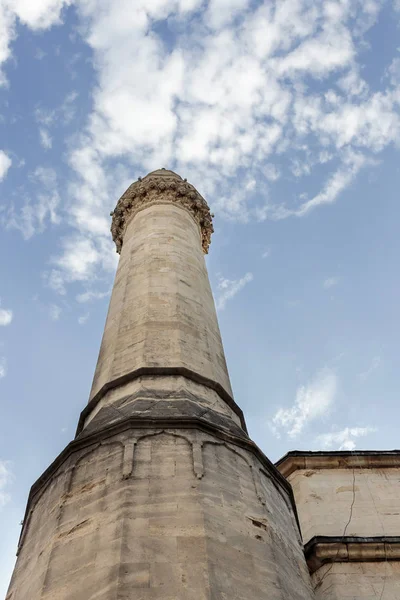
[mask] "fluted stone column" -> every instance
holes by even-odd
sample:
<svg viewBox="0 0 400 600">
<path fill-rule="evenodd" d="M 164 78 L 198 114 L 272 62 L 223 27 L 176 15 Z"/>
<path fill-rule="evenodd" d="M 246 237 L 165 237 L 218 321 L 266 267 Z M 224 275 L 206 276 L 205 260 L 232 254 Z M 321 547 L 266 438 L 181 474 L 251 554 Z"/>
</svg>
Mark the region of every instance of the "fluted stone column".
<svg viewBox="0 0 400 600">
<path fill-rule="evenodd" d="M 159 170 L 134 183 L 121 198 L 113 214 L 112 235 L 121 254 L 89 402 L 81 414 L 76 437 L 32 487 L 21 534 L 18 559 L 6 600 L 240 600 L 313 600 L 313 595 L 306 565 L 290 485 L 248 437 L 242 413 L 233 400 L 217 319 L 203 256 L 208 249 L 212 227 L 208 205 L 196 190 L 173 172 Z"/>
</svg>

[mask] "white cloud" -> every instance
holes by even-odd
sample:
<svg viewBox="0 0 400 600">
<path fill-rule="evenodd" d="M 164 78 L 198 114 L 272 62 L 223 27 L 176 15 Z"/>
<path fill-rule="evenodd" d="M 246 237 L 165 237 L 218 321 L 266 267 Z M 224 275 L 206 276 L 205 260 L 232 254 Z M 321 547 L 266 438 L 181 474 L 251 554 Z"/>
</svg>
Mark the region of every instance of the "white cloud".
<svg viewBox="0 0 400 600">
<path fill-rule="evenodd" d="M 276 165 L 272 164 L 268 164 L 267 163 L 264 169 L 264 174 L 267 180 L 272 181 L 276 181 L 280 178 L 281 174 L 279 170 Z"/>
<path fill-rule="evenodd" d="M 48 286 L 54 291 L 60 295 L 66 295 L 65 281 L 63 275 L 60 271 L 56 269 L 52 269 L 49 273 L 44 273 L 44 277 Z"/>
<path fill-rule="evenodd" d="M 11 53 L 10 48 L 10 44 L 15 35 L 15 15 L 3 1 L 0 5 L 0 86 L 7 86 L 7 79 L 2 68 L 3 64 L 10 58 Z"/>
<path fill-rule="evenodd" d="M 10 46 L 16 35 L 16 29 L 17 19 L 29 27 L 34 30 L 46 29 L 52 25 L 61 22 L 61 13 L 63 6 L 70 4 L 69 0 L 13 0 L 12 2 L 5 0 L 0 3 L 0 86 L 7 85 L 7 79 L 2 68 L 5 62 L 10 58 L 11 54 Z"/>
<path fill-rule="evenodd" d="M 338 86 L 346 93 L 350 96 L 359 96 L 365 94 L 368 90 L 368 86 L 366 82 L 362 79 L 358 70 L 353 67 L 342 77 L 338 81 Z"/>
<path fill-rule="evenodd" d="M 336 276 L 332 276 L 327 278 L 323 281 L 323 288 L 325 289 L 329 289 L 339 284 L 340 278 Z"/>
<path fill-rule="evenodd" d="M 246 275 L 240 279 L 236 280 L 231 280 L 221 277 L 219 278 L 218 289 L 219 293 L 216 302 L 216 306 L 217 310 L 223 310 L 225 307 L 227 302 L 235 296 L 244 288 L 246 284 L 253 280 L 253 273 L 246 273 Z"/>
<path fill-rule="evenodd" d="M 55 225 L 59 224 L 61 220 L 58 211 L 61 199 L 58 190 L 58 185 L 56 173 L 53 168 L 38 167 L 30 176 L 32 190 L 36 190 L 35 198 L 27 197 L 23 206 L 19 208 L 12 205 L 9 209 L 4 218 L 5 224 L 8 229 L 18 229 L 26 240 L 36 234 L 43 232 L 49 223 Z"/>
<path fill-rule="evenodd" d="M 2 181 L 6 176 L 8 171 L 11 166 L 12 162 L 8 155 L 2 150 L 0 150 L 0 181 Z"/>
<path fill-rule="evenodd" d="M 222 28 L 234 20 L 238 13 L 246 9 L 249 3 L 249 0 L 210 0 L 205 18 L 210 27 L 217 29 Z"/>
<path fill-rule="evenodd" d="M 350 63 L 354 57 L 355 51 L 352 39 L 351 34 L 345 27 L 338 27 L 337 22 L 335 27 L 328 26 L 318 35 L 314 38 L 306 40 L 292 52 L 279 61 L 278 66 L 278 70 L 280 74 L 285 75 L 296 76 L 300 72 L 305 72 L 309 75 L 313 75 L 319 77 L 327 77 L 331 72 L 344 67 Z"/>
<path fill-rule="evenodd" d="M 303 203 L 298 210 L 294 210 L 291 214 L 298 216 L 304 216 L 312 210 L 321 205 L 334 203 L 339 195 L 347 188 L 357 175 L 361 168 L 373 162 L 361 154 L 351 153 L 347 157 L 337 171 L 333 173 L 326 183 L 322 191 L 311 199 Z"/>
<path fill-rule="evenodd" d="M 82 315 L 78 318 L 78 321 L 79 325 L 84 325 L 87 321 L 90 315 L 90 313 L 86 313 Z"/>
<path fill-rule="evenodd" d="M 77 15 L 84 26 L 81 30 L 93 52 L 98 81 L 94 94 L 93 110 L 83 131 L 70 151 L 69 161 L 77 176 L 69 188 L 68 216 L 76 231 L 71 240 L 81 239 L 75 251 L 65 240 L 51 282 L 62 292 L 68 282 L 92 280 L 98 267 L 113 270 L 116 260 L 105 259 L 104 253 L 110 251 L 108 213 L 127 180 L 129 163 L 145 171 L 166 164 L 173 164 L 214 201 L 215 209 L 226 217 L 241 220 L 305 216 L 313 208 L 335 201 L 354 179 L 363 165 L 370 164 L 363 150 L 378 151 L 397 138 L 398 132 L 394 93 L 371 93 L 360 75 L 355 42 L 377 19 L 380 8 L 379 2 L 341 1 L 307 3 L 303 0 L 286 0 L 254 7 L 246 0 L 212 0 L 206 4 L 200 0 L 139 0 L 127 10 L 125 2 L 102 1 L 101 8 L 89 0 L 76 0 Z M 282 174 L 272 159 L 278 153 L 297 152 L 308 136 L 312 136 L 317 149 L 305 158 L 293 156 L 292 168 L 297 175 L 311 173 L 316 166 L 339 156 L 339 165 L 328 177 L 324 188 L 299 206 L 250 206 L 256 196 L 249 184 L 256 181 L 257 194 L 264 194 L 263 183 L 274 184 Z M 60 21 L 62 8 L 69 3 L 58 0 L 18 0 L 13 7 L 14 14 L 32 29 L 45 28 Z M 186 21 L 184 34 L 177 32 L 172 47 L 167 47 L 153 24 L 164 19 Z M 58 120 L 54 110 L 40 109 L 37 113 L 44 145 L 50 147 L 50 129 Z M 38 228 L 29 205 L 15 223 L 28 238 Z M 310 78 L 326 83 L 325 96 L 314 97 L 304 92 Z M 238 187 L 236 178 L 240 169 L 247 170 L 248 180 Z M 85 245 L 89 251 L 89 257 L 76 258 Z"/>
<path fill-rule="evenodd" d="M 3 508 L 6 503 L 10 500 L 10 494 L 6 491 L 11 482 L 13 478 L 11 470 L 11 464 L 9 461 L 5 461 L 0 459 L 0 509 Z"/>
<path fill-rule="evenodd" d="M 376 92 L 360 103 L 354 103 L 349 100 L 339 102 L 336 110 L 332 111 L 320 112 L 318 122 L 314 123 L 315 131 L 322 136 L 327 136 L 339 149 L 351 144 L 354 148 L 367 149 L 374 152 L 378 152 L 391 143 L 398 141 L 399 137 L 400 120 L 397 108 L 397 93 L 390 89 L 384 92 Z"/>
<path fill-rule="evenodd" d="M 45 128 L 41 128 L 39 129 L 40 139 L 41 145 L 46 149 L 50 149 L 52 146 L 52 138 L 48 130 L 44 129 Z"/>
<path fill-rule="evenodd" d="M 110 273 L 114 271 L 117 264 L 118 258 L 110 236 L 92 236 L 88 233 L 87 236 L 81 235 L 77 235 L 65 238 L 62 242 L 63 252 L 60 256 L 53 257 L 51 261 L 55 268 L 49 273 L 45 275 L 48 285 L 61 296 L 66 293 L 66 284 L 73 282 L 95 282 L 98 278 L 98 274 L 100 269 Z M 83 302 L 102 297 L 109 293 L 93 292 L 86 292 L 78 295 L 77 300 Z"/>
<path fill-rule="evenodd" d="M 51 320 L 55 321 L 59 320 L 62 310 L 58 305 L 52 304 L 49 307 L 49 315 Z"/>
<path fill-rule="evenodd" d="M 179 12 L 187 14 L 187 7 L 174 1 L 162 0 L 153 5 L 137 3 L 128 19 L 122 18 L 120 5 L 105 0 L 101 14 L 91 3 L 78 3 L 79 9 L 87 20 L 87 39 L 97 58 L 99 85 L 88 130 L 71 156 L 71 162 L 86 187 L 86 199 L 78 204 L 83 214 L 98 189 L 105 189 L 101 182 L 108 157 L 134 153 L 144 169 L 156 167 L 165 160 L 178 162 L 178 169 L 191 176 L 203 191 L 215 197 L 216 208 L 240 220 L 247 220 L 246 196 L 235 191 L 223 180 L 234 177 L 239 166 L 249 171 L 261 169 L 266 180 L 275 181 L 280 173 L 274 164 L 266 161 L 277 143 L 290 144 L 292 133 L 289 119 L 293 118 L 296 138 L 311 132 L 317 139 L 324 137 L 325 154 L 329 154 L 326 141 L 333 143 L 349 129 L 343 118 L 344 103 L 341 98 L 334 113 L 335 126 L 328 121 L 333 110 L 325 111 L 321 102 L 287 85 L 284 79 L 289 73 L 297 78 L 326 77 L 341 68 L 338 80 L 348 96 L 360 92 L 360 79 L 352 65 L 355 58 L 352 29 L 354 19 L 376 18 L 376 10 L 362 3 L 316 3 L 312 7 L 299 0 L 280 1 L 275 8 L 264 6 L 249 11 L 247 0 L 237 0 L 233 6 L 224 0 L 215 0 L 208 5 L 203 21 L 214 31 L 203 30 L 201 37 L 188 25 L 183 39 L 177 38 L 175 48 L 168 54 L 157 35 L 148 33 L 153 19 L 179 17 Z M 325 190 L 298 210 L 281 211 L 278 218 L 305 214 L 315 206 L 334 201 L 356 175 L 359 169 L 353 169 L 345 159 L 343 165 L 329 180 Z M 366 130 L 380 121 L 371 115 L 356 140 L 361 140 Z M 367 103 L 356 108 L 361 121 L 367 107 Z M 224 184 L 229 193 L 222 197 L 215 189 Z M 81 231 L 87 218 L 77 216 L 77 226 Z M 264 211 L 253 211 L 256 218 L 265 218 Z M 305 164 L 309 172 L 316 161 Z M 289 110 L 292 102 L 295 109 L 291 118 Z M 153 88 L 159 90 L 156 98 L 152 92 Z M 134 65 L 130 56 L 137 57 Z"/>
<path fill-rule="evenodd" d="M 84 303 L 99 299 L 101 299 L 109 295 L 110 291 L 109 290 L 104 292 L 97 291 L 93 290 L 89 290 L 76 296 L 76 300 L 80 303 Z"/>
<path fill-rule="evenodd" d="M 0 307 L 0 326 L 6 326 L 10 324 L 13 318 L 13 311 L 9 309 L 4 309 Z"/>
<path fill-rule="evenodd" d="M 271 427 L 275 434 L 279 437 L 281 429 L 290 437 L 294 438 L 302 432 L 303 428 L 311 422 L 326 415 L 331 408 L 335 397 L 337 386 L 337 377 L 330 369 L 326 368 L 319 372 L 309 384 L 298 388 L 294 404 L 289 408 L 281 408 L 277 411 L 272 419 Z"/>
<path fill-rule="evenodd" d="M 302 161 L 298 159 L 294 159 L 293 161 L 292 159 L 291 170 L 292 174 L 296 177 L 301 177 L 307 175 L 311 173 L 312 164 L 305 162 L 307 161 Z"/>
<path fill-rule="evenodd" d="M 5 357 L 1 357 L 0 355 L 0 379 L 4 378 L 6 376 L 7 372 L 7 363 Z"/>
<path fill-rule="evenodd" d="M 35 119 L 40 126 L 40 133 L 42 145 L 45 147 L 51 147 L 52 140 L 49 131 L 51 128 L 63 126 L 68 123 L 74 118 L 76 111 L 76 101 L 78 97 L 78 93 L 76 91 L 72 91 L 65 97 L 61 105 L 56 108 L 51 109 L 40 106 L 37 107 L 34 114 Z"/>
<path fill-rule="evenodd" d="M 66 211 L 73 230 L 69 244 L 64 239 L 53 280 L 61 291 L 72 281 L 92 281 L 99 269 L 113 270 L 116 262 L 111 257 L 108 213 L 132 176 L 168 164 L 187 177 L 213 204 L 212 208 L 222 216 L 240 221 L 303 217 L 318 207 L 336 202 L 365 166 L 374 166 L 371 156 L 400 141 L 399 85 L 390 74 L 383 89 L 371 91 L 361 75 L 365 54 L 359 53 L 365 34 L 374 24 L 384 3 L 377 0 L 334 0 L 328 1 L 282 0 L 259 4 L 243 0 L 139 0 L 134 2 L 102 0 L 100 4 L 91 0 L 15 0 L 0 16 L 0 64 L 7 60 L 17 18 L 31 29 L 43 29 L 60 22 L 63 7 L 74 3 L 80 31 L 91 50 L 97 79 L 93 92 L 93 108 L 82 131 L 70 140 L 68 160 L 75 176 L 67 188 Z M 290 203 L 272 205 L 266 198 L 278 197 L 269 191 L 289 169 L 298 177 L 316 172 L 324 164 L 325 184 L 308 199 L 301 194 Z M 74 91 L 63 109 L 39 108 L 35 114 L 45 146 L 49 147 L 54 127 L 74 113 Z M 30 200 L 18 214 L 11 214 L 11 223 L 29 237 L 45 225 L 35 217 L 36 203 Z M 175 33 L 166 45 L 157 24 L 167 19 Z M 59 200 L 49 206 L 48 194 L 38 211 L 51 221 Z M 85 245 L 89 251 L 89 259 L 76 257 Z M 316 81 L 319 94 L 311 91 Z M 79 249 L 70 248 L 79 239 Z M 262 206 L 254 206 L 262 196 Z"/>
<path fill-rule="evenodd" d="M 62 8 L 71 3 L 67 0 L 13 0 L 11 5 L 14 12 L 22 22 L 34 30 L 39 29 L 45 29 L 53 25 L 61 22 L 61 14 Z"/>
<path fill-rule="evenodd" d="M 396 57 L 397 58 L 394 58 L 387 71 L 387 75 L 389 76 L 391 84 L 396 87 L 399 86 L 400 82 L 400 58 Z"/>
<path fill-rule="evenodd" d="M 323 449 L 330 449 L 332 448 L 340 450 L 354 450 L 356 447 L 355 439 L 365 436 L 376 431 L 376 428 L 370 427 L 353 427 L 351 428 L 347 427 L 343 429 L 344 430 L 323 434 L 318 435 L 315 442 Z"/>
<path fill-rule="evenodd" d="M 97 249 L 91 240 L 83 238 L 77 238 L 73 239 L 69 239 L 64 241 L 65 252 L 63 256 L 54 260 L 54 263 L 60 268 L 67 273 L 71 281 L 76 281 L 88 279 L 89 274 L 93 272 L 93 268 L 99 261 L 99 254 Z"/>
<path fill-rule="evenodd" d="M 42 49 L 38 47 L 35 52 L 34 56 L 36 60 L 41 60 L 47 56 L 47 53 L 42 50 Z"/>
<path fill-rule="evenodd" d="M 269 248 L 265 250 L 262 254 L 262 258 L 267 258 L 271 255 L 271 251 Z"/>
</svg>

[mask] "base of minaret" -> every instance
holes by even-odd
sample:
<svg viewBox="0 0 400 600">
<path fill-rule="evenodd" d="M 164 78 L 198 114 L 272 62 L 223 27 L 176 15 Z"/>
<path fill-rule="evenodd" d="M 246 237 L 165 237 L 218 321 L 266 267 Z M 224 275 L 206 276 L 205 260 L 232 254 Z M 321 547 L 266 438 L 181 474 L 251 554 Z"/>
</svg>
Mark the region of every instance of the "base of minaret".
<svg viewBox="0 0 400 600">
<path fill-rule="evenodd" d="M 105 429 L 80 436 L 67 447 L 32 488 L 22 531 L 17 562 L 6 600 L 226 600 L 310 600 L 314 598 L 306 565 L 290 486 L 263 454 L 248 438 L 236 436 L 199 418 L 147 418 L 142 415 L 119 421 Z"/>
</svg>

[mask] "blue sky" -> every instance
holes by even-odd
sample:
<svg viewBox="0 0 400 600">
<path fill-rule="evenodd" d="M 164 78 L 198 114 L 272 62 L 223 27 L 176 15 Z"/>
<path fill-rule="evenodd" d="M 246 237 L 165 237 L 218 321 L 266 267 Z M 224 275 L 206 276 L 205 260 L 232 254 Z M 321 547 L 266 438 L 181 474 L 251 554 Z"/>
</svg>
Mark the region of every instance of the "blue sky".
<svg viewBox="0 0 400 600">
<path fill-rule="evenodd" d="M 29 487 L 74 435 L 78 416 L 87 401 L 117 261 L 109 230 L 109 214 L 124 189 L 139 176 L 159 167 L 171 168 L 193 183 L 208 201 L 215 215 L 215 232 L 207 261 L 235 396 L 244 411 L 252 437 L 273 461 L 291 449 L 398 448 L 399 394 L 399 258 L 400 8 L 399 0 L 281 0 L 276 3 L 245 0 L 17 0 L 0 0 L 0 493 L 0 596 L 5 594 Z"/>
</svg>

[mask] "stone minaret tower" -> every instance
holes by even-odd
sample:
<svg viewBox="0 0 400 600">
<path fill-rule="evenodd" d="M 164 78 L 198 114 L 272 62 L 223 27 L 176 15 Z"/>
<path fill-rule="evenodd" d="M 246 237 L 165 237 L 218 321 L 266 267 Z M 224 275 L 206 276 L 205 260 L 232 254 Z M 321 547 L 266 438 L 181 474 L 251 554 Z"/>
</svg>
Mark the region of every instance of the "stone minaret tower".
<svg viewBox="0 0 400 600">
<path fill-rule="evenodd" d="M 306 567 L 290 485 L 248 437 L 242 412 L 233 399 L 214 304 L 204 260 L 213 230 L 208 206 L 196 189 L 175 173 L 161 169 L 132 184 L 119 201 L 113 214 L 112 231 L 120 258 L 89 402 L 80 419 L 76 437 L 32 487 L 19 543 L 18 558 L 6 600 L 312 600 L 313 596 Z"/>
</svg>

